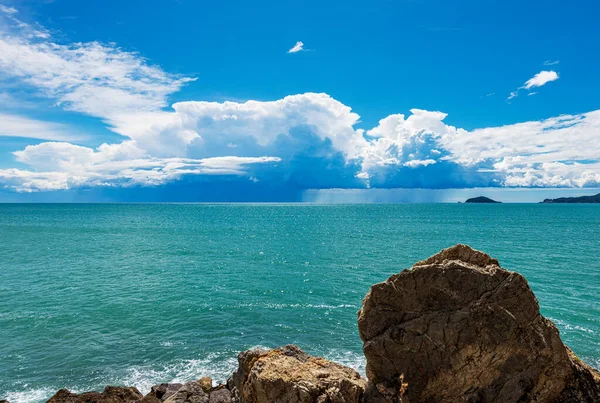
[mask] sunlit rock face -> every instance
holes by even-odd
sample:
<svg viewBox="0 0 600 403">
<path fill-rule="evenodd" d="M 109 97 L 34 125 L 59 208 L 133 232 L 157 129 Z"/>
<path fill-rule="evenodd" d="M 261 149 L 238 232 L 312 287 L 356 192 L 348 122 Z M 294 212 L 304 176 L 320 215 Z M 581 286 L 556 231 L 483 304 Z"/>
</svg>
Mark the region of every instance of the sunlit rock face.
<svg viewBox="0 0 600 403">
<path fill-rule="evenodd" d="M 416 264 L 410 269 L 390 277 L 387 281 L 373 286 L 365 298 L 358 319 L 359 332 L 364 344 L 369 382 L 365 397 L 366 402 L 587 402 L 600 401 L 600 374 L 588 366 L 580 362 L 562 342 L 556 326 L 540 314 L 538 302 L 523 275 L 500 268 L 497 260 L 466 245 L 457 245 Z"/>
</svg>

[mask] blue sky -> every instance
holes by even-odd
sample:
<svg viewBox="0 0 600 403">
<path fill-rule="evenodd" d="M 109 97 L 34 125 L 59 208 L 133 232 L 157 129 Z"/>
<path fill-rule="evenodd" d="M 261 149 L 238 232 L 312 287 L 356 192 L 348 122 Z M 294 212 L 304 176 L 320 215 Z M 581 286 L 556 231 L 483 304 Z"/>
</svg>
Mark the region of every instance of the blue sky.
<svg viewBox="0 0 600 403">
<path fill-rule="evenodd" d="M 299 201 L 316 189 L 459 189 L 463 188 L 528 189 L 562 188 L 576 192 L 600 186 L 600 148 L 596 139 L 600 131 L 600 81 L 597 76 L 600 5 L 593 1 L 445 1 L 301 2 L 261 1 L 245 2 L 153 1 L 20 1 L 0 0 L 0 201 Z"/>
</svg>

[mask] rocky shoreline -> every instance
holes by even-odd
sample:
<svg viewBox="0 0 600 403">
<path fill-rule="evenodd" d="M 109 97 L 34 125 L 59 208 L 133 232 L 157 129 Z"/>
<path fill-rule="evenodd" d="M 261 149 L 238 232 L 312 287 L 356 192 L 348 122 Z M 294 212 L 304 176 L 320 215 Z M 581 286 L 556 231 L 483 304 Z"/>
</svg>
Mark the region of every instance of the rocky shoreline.
<svg viewBox="0 0 600 403">
<path fill-rule="evenodd" d="M 135 387 L 107 386 L 103 392 L 72 393 L 65 389 L 58 391 L 47 403 L 356 403 L 483 402 L 600 402 L 600 373 L 583 362 L 563 343 L 554 324 L 540 314 L 538 302 L 523 275 L 501 268 L 497 260 L 466 245 L 456 245 L 418 263 L 381 283 L 374 285 L 364 299 L 358 315 L 358 326 L 367 362 L 366 379 L 352 369 L 319 357 L 311 357 L 294 344 L 271 350 L 249 350 L 238 355 L 238 368 L 225 384 L 215 386 L 209 377 L 183 384 L 163 384 L 154 386 L 145 397 Z"/>
</svg>

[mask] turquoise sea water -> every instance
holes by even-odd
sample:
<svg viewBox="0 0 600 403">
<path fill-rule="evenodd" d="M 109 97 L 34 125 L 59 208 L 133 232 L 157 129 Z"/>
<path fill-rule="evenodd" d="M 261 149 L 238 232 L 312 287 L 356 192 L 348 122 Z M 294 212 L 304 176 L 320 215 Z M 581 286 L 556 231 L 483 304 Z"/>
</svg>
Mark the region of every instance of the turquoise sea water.
<svg viewBox="0 0 600 403">
<path fill-rule="evenodd" d="M 185 381 L 207 375 L 223 382 L 236 366 L 236 353 L 253 346 L 273 347 L 293 342 L 312 354 L 322 355 L 362 371 L 365 367 L 356 326 L 356 313 L 369 286 L 446 247 L 462 242 L 492 254 L 505 267 L 525 274 L 540 301 L 542 312 L 559 326 L 563 340 L 586 362 L 600 367 L 600 205 L 476 205 L 454 204 L 357 205 L 219 205 L 177 204 L 116 205 L 0 205 L 0 397 L 15 402 L 42 402 L 62 386 L 77 391 L 101 389 L 107 384 L 135 385 L 146 392 L 152 384 L 174 380 Z"/>
</svg>

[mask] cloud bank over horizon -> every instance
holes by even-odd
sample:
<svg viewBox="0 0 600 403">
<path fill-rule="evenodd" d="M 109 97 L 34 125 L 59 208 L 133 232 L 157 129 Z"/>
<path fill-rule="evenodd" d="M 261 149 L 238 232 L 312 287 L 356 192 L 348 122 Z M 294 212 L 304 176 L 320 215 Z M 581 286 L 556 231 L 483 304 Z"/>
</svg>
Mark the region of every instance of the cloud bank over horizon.
<svg viewBox="0 0 600 403">
<path fill-rule="evenodd" d="M 0 10 L 4 23 L 0 25 L 0 79 L 17 81 L 37 97 L 52 100 L 58 109 L 98 119 L 123 140 L 90 147 L 82 145 L 91 134 L 81 133 L 65 124 L 31 118 L 23 111 L 0 112 L 0 137 L 7 136 L 43 140 L 12 152 L 16 167 L 0 169 L 0 187 L 6 191 L 23 193 L 96 188 L 116 189 L 165 186 L 200 176 L 202 181 L 192 181 L 199 186 L 222 183 L 228 185 L 287 187 L 296 189 L 427 188 L 431 189 L 485 187 L 596 187 L 600 185 L 600 155 L 596 141 L 600 128 L 600 111 L 468 131 L 444 123 L 447 116 L 444 112 L 413 109 L 409 113 L 384 116 L 374 128 L 360 129 L 360 116 L 349 106 L 324 93 L 302 93 L 271 101 L 223 102 L 189 101 L 169 105 L 168 98 L 195 78 L 169 74 L 136 53 L 126 51 L 113 44 L 87 43 L 58 44 L 44 28 L 20 22 L 17 10 Z M 557 79 L 558 73 L 540 72 L 522 87 L 529 90 Z"/>
</svg>

